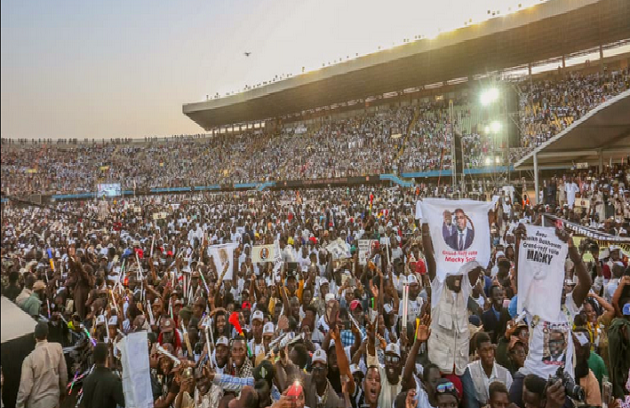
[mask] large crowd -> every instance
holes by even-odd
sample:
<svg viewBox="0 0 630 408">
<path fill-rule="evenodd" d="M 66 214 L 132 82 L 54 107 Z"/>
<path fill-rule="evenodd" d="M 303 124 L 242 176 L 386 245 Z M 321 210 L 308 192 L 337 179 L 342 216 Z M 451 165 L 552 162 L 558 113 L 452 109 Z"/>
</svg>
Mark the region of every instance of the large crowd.
<svg viewBox="0 0 630 408">
<path fill-rule="evenodd" d="M 531 81 L 524 81 L 518 85 L 519 91 L 521 142 L 522 147 L 535 148 L 560 132 L 573 123 L 581 118 L 595 107 L 630 88 L 630 72 L 627 67 L 617 71 L 590 74 L 586 75 L 580 72 L 570 73 L 566 79 L 559 81 L 545 80 Z"/>
<path fill-rule="evenodd" d="M 416 208 L 418 199 L 446 196 L 450 190 L 430 184 L 408 189 L 364 186 L 308 190 L 148 196 L 122 199 L 56 203 L 40 207 L 22 206 L 18 201 L 5 204 L 2 221 L 2 294 L 39 322 L 34 332 L 38 344 L 22 365 L 21 375 L 4 372 L 4 384 L 19 384 L 15 406 L 51 408 L 70 403 L 86 407 L 123 407 L 129 398 L 123 382 L 140 389 L 140 379 L 125 377 L 121 343 L 130 334 L 146 332 L 151 404 L 157 408 L 278 407 L 478 408 L 589 406 L 630 406 L 630 274 L 627 245 L 614 240 L 627 236 L 630 211 L 630 168 L 627 163 L 596 171 L 560 174 L 541 185 L 541 205 L 503 189 L 488 187 L 474 198 L 495 203 L 488 217 L 490 263 L 466 263 L 458 273 L 443 278 L 435 263 L 434 236 Z M 545 215 L 586 227 L 599 238 L 570 236 L 565 228 L 556 228 L 557 237 L 569 251 L 559 270 L 544 270 L 548 274 L 561 274 L 563 284 L 556 294 L 564 302 L 557 323 L 570 323 L 568 335 L 554 331 L 546 347 L 537 336 L 548 323 L 516 312 L 520 289 L 519 255 L 529 226 L 543 224 Z M 542 377 L 535 362 L 545 352 L 555 373 Z M 133 162 L 142 167 L 144 151 L 137 151 Z M 325 154 L 327 146 L 314 146 L 314 155 Z M 410 123 L 411 113 L 400 112 L 402 123 Z M 264 256 L 260 245 L 268 245 L 274 256 Z M 231 250 L 220 253 L 217 244 Z M 357 142 L 350 136 L 343 143 Z"/>
<path fill-rule="evenodd" d="M 358 113 L 349 117 L 330 117 L 302 127 L 289 124 L 279 130 L 253 129 L 240 134 L 221 134 L 211 137 L 196 135 L 188 137 L 179 136 L 165 139 L 145 138 L 144 143 L 131 143 L 127 140 L 116 140 L 106 143 L 43 143 L 31 144 L 3 141 L 1 176 L 2 190 L 14 195 L 28 193 L 72 193 L 96 191 L 98 182 L 124 183 L 124 189 L 163 187 L 182 187 L 224 184 L 369 175 L 388 173 L 419 172 L 450 169 L 452 161 L 451 155 L 452 131 L 463 134 L 464 161 L 467 169 L 506 164 L 507 158 L 502 146 L 496 145 L 491 134 L 486 131 L 487 124 L 471 116 L 471 102 L 467 96 L 454 101 L 454 112 L 452 125 L 447 100 L 437 100 Z M 518 82 L 520 101 L 519 116 L 522 144 L 511 153 L 512 160 L 555 135 L 596 106 L 630 87 L 628 68 L 620 71 L 593 74 L 569 73 L 565 78 Z"/>
</svg>

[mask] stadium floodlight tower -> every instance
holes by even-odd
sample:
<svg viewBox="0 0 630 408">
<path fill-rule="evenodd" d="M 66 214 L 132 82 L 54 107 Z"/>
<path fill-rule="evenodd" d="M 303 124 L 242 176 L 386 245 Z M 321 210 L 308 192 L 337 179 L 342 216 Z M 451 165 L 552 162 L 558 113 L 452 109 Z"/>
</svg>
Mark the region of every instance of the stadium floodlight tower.
<svg viewBox="0 0 630 408">
<path fill-rule="evenodd" d="M 498 184 L 509 182 L 510 172 L 509 135 L 510 127 L 508 123 L 507 101 L 509 97 L 509 86 L 497 77 L 481 85 L 479 91 L 478 103 L 479 115 L 484 125 L 478 130 L 491 138 L 491 152 L 489 156 L 485 158 L 483 162 L 486 166 L 487 170 L 491 170 L 493 183 L 495 187 L 502 187 Z"/>
</svg>

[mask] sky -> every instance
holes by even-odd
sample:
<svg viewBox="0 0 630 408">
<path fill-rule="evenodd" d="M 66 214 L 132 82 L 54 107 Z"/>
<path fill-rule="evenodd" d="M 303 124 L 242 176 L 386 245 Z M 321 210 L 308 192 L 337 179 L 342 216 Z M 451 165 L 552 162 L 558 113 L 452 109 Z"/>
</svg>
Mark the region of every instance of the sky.
<svg viewBox="0 0 630 408">
<path fill-rule="evenodd" d="M 461 26 L 470 18 L 477 22 L 488 17 L 488 10 L 501 10 L 504 15 L 510 6 L 537 4 L 537 0 L 393 0 L 383 1 L 361 0 L 109 0 L 104 2 L 79 0 L 2 0 L 1 5 L 1 133 L 3 138 L 100 138 L 136 137 L 202 133 L 202 129 L 182 114 L 182 104 L 204 100 L 207 95 L 237 91 L 244 87 L 272 79 L 276 75 L 295 74 L 341 58 L 375 51 L 379 47 L 390 47 L 416 35 L 430 36 Z M 243 52 L 252 52 L 249 58 Z"/>
</svg>

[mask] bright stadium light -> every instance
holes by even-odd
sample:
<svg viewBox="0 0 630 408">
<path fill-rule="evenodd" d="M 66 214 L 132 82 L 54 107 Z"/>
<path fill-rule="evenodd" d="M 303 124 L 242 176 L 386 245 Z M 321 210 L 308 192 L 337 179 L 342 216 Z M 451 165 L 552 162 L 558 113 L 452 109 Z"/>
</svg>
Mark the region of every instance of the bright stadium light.
<svg viewBox="0 0 630 408">
<path fill-rule="evenodd" d="M 480 100 L 480 101 L 483 106 L 487 106 L 491 104 L 496 101 L 499 97 L 499 90 L 496 88 L 492 88 L 485 90 L 481 93 Z"/>
<path fill-rule="evenodd" d="M 485 126 L 484 131 L 485 134 L 489 134 L 490 132 L 490 128 L 489 126 Z"/>
<path fill-rule="evenodd" d="M 490 165 L 492 163 L 492 159 L 489 157 L 488 156 L 485 160 L 485 164 L 488 165 Z"/>
<path fill-rule="evenodd" d="M 490 125 L 490 126 L 492 133 L 496 134 L 497 133 L 500 131 L 502 126 L 500 122 L 496 121 L 493 121 Z"/>
<path fill-rule="evenodd" d="M 497 156 L 495 159 L 495 163 L 497 164 L 501 164 L 502 160 L 500 156 Z"/>
</svg>

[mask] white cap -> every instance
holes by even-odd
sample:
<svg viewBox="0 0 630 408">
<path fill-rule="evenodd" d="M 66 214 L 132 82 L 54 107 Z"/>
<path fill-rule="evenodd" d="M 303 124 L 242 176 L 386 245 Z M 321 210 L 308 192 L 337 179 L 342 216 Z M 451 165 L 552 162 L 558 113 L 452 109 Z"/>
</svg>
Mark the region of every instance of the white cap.
<svg viewBox="0 0 630 408">
<path fill-rule="evenodd" d="M 252 322 L 256 320 L 264 321 L 264 316 L 262 312 L 263 311 L 257 310 L 253 313 L 252 318 Z"/>
<path fill-rule="evenodd" d="M 229 342 L 227 338 L 228 337 L 222 336 L 217 340 L 216 345 L 217 346 L 222 345 L 228 347 L 229 347 Z"/>
<path fill-rule="evenodd" d="M 320 362 L 324 364 L 327 364 L 327 356 L 325 351 L 321 349 L 317 349 L 313 355 L 312 360 L 312 362 L 313 366 L 316 362 Z"/>
<path fill-rule="evenodd" d="M 463 265 L 462 266 L 460 269 L 460 274 L 467 274 L 473 270 L 480 266 L 480 265 L 477 261 L 473 260 Z"/>
<path fill-rule="evenodd" d="M 274 325 L 272 322 L 268 322 L 264 325 L 263 330 L 263 335 L 268 334 L 275 334 Z"/>
<path fill-rule="evenodd" d="M 385 351 L 385 353 L 391 353 L 397 355 L 399 358 L 401 355 L 399 346 L 395 343 L 389 343 L 386 348 Z"/>
<path fill-rule="evenodd" d="M 363 373 L 359 366 L 356 364 L 351 364 L 350 367 L 351 374 L 357 373 L 358 372 Z"/>
<path fill-rule="evenodd" d="M 418 279 L 416 275 L 412 273 L 413 274 L 408 275 L 407 278 L 407 282 L 405 282 L 409 285 L 416 283 L 416 284 L 419 283 Z"/>
<path fill-rule="evenodd" d="M 319 282 L 320 287 L 321 286 L 325 284 L 329 284 L 329 282 L 327 278 L 323 277 L 322 277 Z"/>
</svg>

